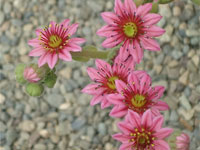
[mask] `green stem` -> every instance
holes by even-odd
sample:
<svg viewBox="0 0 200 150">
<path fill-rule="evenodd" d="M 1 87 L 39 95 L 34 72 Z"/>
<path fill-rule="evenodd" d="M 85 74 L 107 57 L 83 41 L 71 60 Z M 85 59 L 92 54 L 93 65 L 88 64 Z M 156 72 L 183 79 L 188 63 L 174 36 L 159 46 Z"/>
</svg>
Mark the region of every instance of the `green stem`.
<svg viewBox="0 0 200 150">
<path fill-rule="evenodd" d="M 95 51 L 85 50 L 81 52 L 70 52 L 73 58 L 74 57 L 80 57 L 93 58 L 106 59 L 108 55 L 109 51 L 103 52 L 105 51 Z"/>
<path fill-rule="evenodd" d="M 158 0 L 159 4 L 166 4 L 171 2 L 175 0 L 159 0 L 159 2 Z"/>
</svg>

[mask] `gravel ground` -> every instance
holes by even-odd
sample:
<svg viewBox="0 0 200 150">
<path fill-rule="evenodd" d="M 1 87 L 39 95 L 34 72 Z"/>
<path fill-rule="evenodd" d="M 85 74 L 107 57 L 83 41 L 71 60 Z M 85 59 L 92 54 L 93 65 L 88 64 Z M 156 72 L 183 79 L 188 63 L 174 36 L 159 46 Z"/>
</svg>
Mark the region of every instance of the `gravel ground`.
<svg viewBox="0 0 200 150">
<path fill-rule="evenodd" d="M 0 0 L 0 150 L 118 150 L 120 143 L 112 139 L 111 135 L 119 131 L 118 130 L 115 123 L 119 121 L 108 116 L 110 109 L 101 110 L 99 106 L 91 107 L 89 104 L 91 97 L 79 91 L 90 82 L 86 70 L 87 66 L 94 66 L 94 61 L 92 60 L 85 64 L 77 62 L 61 63 L 58 70 L 58 81 L 53 89 L 47 89 L 44 95 L 39 98 L 34 98 L 27 96 L 24 92 L 24 87 L 15 82 L 14 70 L 17 64 L 22 63 L 28 63 L 34 59 L 26 56 L 31 49 L 27 44 L 27 41 L 35 36 L 34 30 L 39 27 L 45 26 L 49 21 L 53 20 L 59 22 L 69 17 L 72 22 L 78 22 L 80 25 L 77 35 L 81 37 L 86 37 L 88 44 L 96 44 L 100 49 L 103 38 L 98 37 L 94 34 L 104 23 L 100 16 L 100 12 L 105 11 L 112 11 L 114 0 L 10 0 Z M 164 85 L 167 89 L 163 98 L 170 106 L 171 110 L 164 113 L 167 126 L 182 129 L 191 136 L 191 150 L 200 150 L 200 44 L 200 7 L 195 6 L 188 0 L 178 0 L 174 3 L 169 5 L 164 5 L 160 7 L 160 13 L 164 16 L 159 25 L 166 29 L 166 34 L 159 39 L 162 48 L 161 52 L 151 52 L 145 51 L 145 57 L 141 64 L 136 66 L 139 69 L 146 69 L 153 78 L 154 85 Z"/>
</svg>

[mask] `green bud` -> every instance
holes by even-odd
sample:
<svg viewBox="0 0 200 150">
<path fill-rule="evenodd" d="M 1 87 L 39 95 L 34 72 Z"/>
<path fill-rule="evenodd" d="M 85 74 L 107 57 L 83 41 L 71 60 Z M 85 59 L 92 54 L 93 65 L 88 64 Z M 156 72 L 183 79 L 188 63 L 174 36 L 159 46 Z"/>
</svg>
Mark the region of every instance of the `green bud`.
<svg viewBox="0 0 200 150">
<path fill-rule="evenodd" d="M 57 75 L 53 72 L 51 72 L 45 77 L 44 82 L 44 84 L 49 88 L 53 88 L 55 84 L 57 79 Z"/>
<path fill-rule="evenodd" d="M 41 84 L 33 83 L 28 83 L 26 86 L 26 93 L 27 91 L 28 95 L 36 97 L 34 96 L 41 96 L 44 90 L 44 88 Z"/>
<path fill-rule="evenodd" d="M 25 64 L 20 64 L 16 67 L 15 72 L 15 74 L 17 82 L 19 82 L 21 84 L 25 84 L 26 82 L 26 80 L 24 78 L 24 70 L 26 66 Z"/>
</svg>

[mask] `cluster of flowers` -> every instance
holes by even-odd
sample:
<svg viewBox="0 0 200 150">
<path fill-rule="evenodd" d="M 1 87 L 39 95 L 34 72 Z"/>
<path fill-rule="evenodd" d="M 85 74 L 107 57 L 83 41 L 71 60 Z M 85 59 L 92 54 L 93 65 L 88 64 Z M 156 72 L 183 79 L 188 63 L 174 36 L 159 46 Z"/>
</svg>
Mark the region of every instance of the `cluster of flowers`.
<svg viewBox="0 0 200 150">
<path fill-rule="evenodd" d="M 168 144 L 165 140 L 174 130 L 170 128 L 162 128 L 164 118 L 160 113 L 160 111 L 164 111 L 169 109 L 169 107 L 165 102 L 160 100 L 165 89 L 163 86 L 158 86 L 152 87 L 151 77 L 144 71 L 133 70 L 136 63 L 140 63 L 143 57 L 143 48 L 152 51 L 156 51 L 160 50 L 160 46 L 153 38 L 161 35 L 165 32 L 163 29 L 154 25 L 162 18 L 159 14 L 149 13 L 152 8 L 152 4 L 148 3 L 140 6 L 137 8 L 133 0 L 124 0 L 124 4 L 119 0 L 115 0 L 115 5 L 114 12 L 105 12 L 101 14 L 103 19 L 107 24 L 97 31 L 97 34 L 107 38 L 102 44 L 103 47 L 108 48 L 113 48 L 121 43 L 118 55 L 114 60 L 112 65 L 102 60 L 97 59 L 96 64 L 97 68 L 88 68 L 87 71 L 91 79 L 91 80 L 95 82 L 88 85 L 81 91 L 83 92 L 92 95 L 91 105 L 101 103 L 101 108 L 103 109 L 112 105 L 110 116 L 118 118 L 125 117 L 124 121 L 118 123 L 118 128 L 123 132 L 113 135 L 113 138 L 121 142 L 120 150 L 169 150 L 170 148 Z M 185 134 L 177 138 L 177 149 L 188 150 L 188 136 Z"/>
<path fill-rule="evenodd" d="M 158 86 L 152 87 L 152 83 L 150 75 L 144 71 L 135 70 L 135 65 L 141 62 L 143 55 L 143 48 L 152 51 L 159 51 L 160 47 L 154 38 L 162 35 L 165 31 L 161 28 L 155 25 L 163 17 L 158 14 L 150 13 L 152 7 L 152 3 L 147 3 L 138 7 L 134 4 L 133 0 L 124 0 L 124 3 L 119 0 L 115 0 L 115 5 L 114 12 L 105 12 L 101 14 L 103 19 L 107 24 L 97 31 L 97 34 L 107 38 L 101 45 L 106 48 L 120 47 L 117 54 L 113 60 L 112 65 L 100 59 L 96 59 L 96 69 L 91 67 L 87 69 L 88 74 L 94 83 L 88 85 L 81 91 L 93 96 L 90 105 L 95 105 L 101 102 L 101 108 L 103 109 L 111 106 L 112 108 L 110 116 L 118 118 L 125 117 L 124 121 L 118 123 L 118 127 L 123 132 L 113 135 L 113 138 L 122 142 L 119 150 L 169 150 L 170 148 L 168 144 L 165 140 L 174 130 L 170 128 L 164 128 L 162 127 L 164 119 L 160 112 L 170 109 L 169 107 L 164 101 L 160 100 L 164 92 L 165 88 L 162 86 Z M 59 59 L 66 61 L 72 61 L 72 56 L 71 52 L 79 52 L 83 49 L 78 45 L 85 42 L 84 38 L 70 38 L 77 30 L 78 24 L 69 25 L 70 20 L 66 19 L 61 23 L 50 22 L 49 26 L 42 29 L 37 29 L 36 32 L 37 38 L 31 40 L 27 43 L 35 48 L 29 53 L 29 56 L 33 56 L 40 57 L 38 61 L 38 66 L 33 64 L 26 66 L 21 66 L 20 72 L 21 74 L 17 76 L 20 81 L 32 83 L 27 89 L 27 91 L 38 88 L 35 85 L 40 85 L 45 84 L 49 87 L 53 87 L 55 83 L 55 67 Z M 177 137 L 176 141 L 178 150 L 188 150 L 189 138 L 186 134 Z M 34 96 L 41 95 L 41 90 L 39 94 L 35 91 L 31 93 Z"/>
</svg>

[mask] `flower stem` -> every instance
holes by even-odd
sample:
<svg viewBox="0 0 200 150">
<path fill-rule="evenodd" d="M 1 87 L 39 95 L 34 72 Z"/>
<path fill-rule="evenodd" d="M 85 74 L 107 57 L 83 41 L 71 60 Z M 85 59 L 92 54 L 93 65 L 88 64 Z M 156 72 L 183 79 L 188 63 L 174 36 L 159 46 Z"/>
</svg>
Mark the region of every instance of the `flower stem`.
<svg viewBox="0 0 200 150">
<path fill-rule="evenodd" d="M 171 2 L 175 0 L 159 0 L 159 2 L 158 0 L 159 4 L 166 4 Z"/>
<path fill-rule="evenodd" d="M 73 58 L 74 57 L 80 57 L 93 58 L 106 59 L 109 53 L 109 51 L 103 52 L 105 51 L 97 51 L 85 50 L 81 52 L 70 52 Z"/>
</svg>

